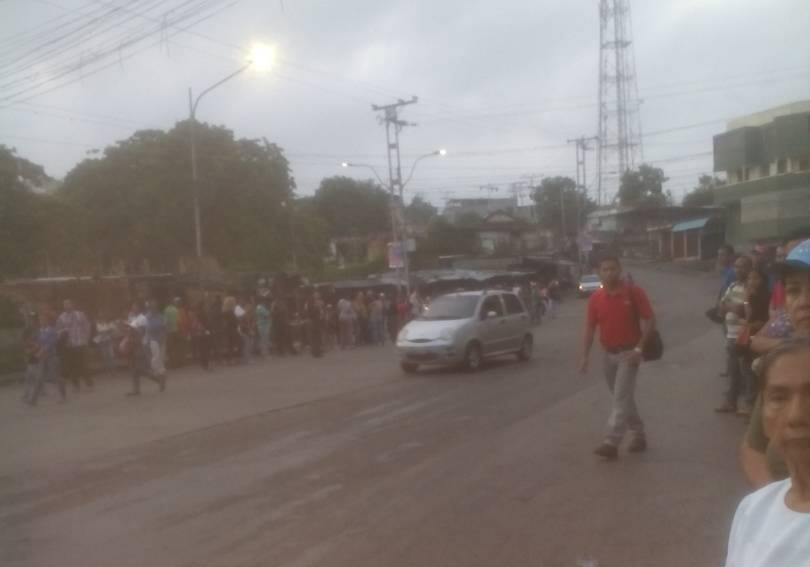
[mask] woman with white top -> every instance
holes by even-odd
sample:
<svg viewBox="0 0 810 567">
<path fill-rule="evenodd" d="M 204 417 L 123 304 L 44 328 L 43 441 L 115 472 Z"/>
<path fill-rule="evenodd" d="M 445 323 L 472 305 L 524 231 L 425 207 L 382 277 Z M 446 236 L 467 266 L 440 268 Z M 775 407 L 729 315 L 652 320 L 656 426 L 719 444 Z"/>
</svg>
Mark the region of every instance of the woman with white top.
<svg viewBox="0 0 810 567">
<path fill-rule="evenodd" d="M 810 338 L 791 340 L 770 352 L 763 360 L 760 370 L 763 383 L 763 423 L 769 440 L 784 458 L 790 473 L 789 479 L 769 484 L 744 498 L 735 514 L 730 534 L 726 567 L 810 567 Z"/>
</svg>

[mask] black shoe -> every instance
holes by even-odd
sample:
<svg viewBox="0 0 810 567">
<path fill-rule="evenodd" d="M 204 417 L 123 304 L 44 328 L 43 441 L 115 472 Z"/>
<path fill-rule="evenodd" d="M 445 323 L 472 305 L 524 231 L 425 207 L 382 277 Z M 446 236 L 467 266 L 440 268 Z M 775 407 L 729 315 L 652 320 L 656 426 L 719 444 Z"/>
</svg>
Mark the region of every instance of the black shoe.
<svg viewBox="0 0 810 567">
<path fill-rule="evenodd" d="M 595 454 L 604 458 L 608 460 L 613 460 L 617 459 L 618 455 L 618 451 L 617 447 L 608 443 L 604 443 L 594 450 Z"/>
<path fill-rule="evenodd" d="M 646 451 L 647 447 L 647 443 L 645 437 L 635 437 L 631 442 L 628 447 L 628 453 L 638 453 Z"/>
</svg>

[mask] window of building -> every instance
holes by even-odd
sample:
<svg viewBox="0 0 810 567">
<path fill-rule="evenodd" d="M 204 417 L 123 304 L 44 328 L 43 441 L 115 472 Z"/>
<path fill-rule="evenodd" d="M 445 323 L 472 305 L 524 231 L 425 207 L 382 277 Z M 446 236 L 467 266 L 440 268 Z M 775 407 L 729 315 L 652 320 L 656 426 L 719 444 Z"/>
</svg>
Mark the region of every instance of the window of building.
<svg viewBox="0 0 810 567">
<path fill-rule="evenodd" d="M 787 159 L 783 158 L 777 160 L 777 172 L 778 174 L 782 174 L 787 173 L 787 163 L 788 163 Z"/>
<path fill-rule="evenodd" d="M 748 181 L 754 178 L 754 168 L 752 167 L 746 167 L 745 170 L 745 174 L 744 181 Z"/>
<path fill-rule="evenodd" d="M 801 171 L 806 171 L 810 170 L 810 157 L 803 157 L 798 159 L 798 170 Z"/>
<path fill-rule="evenodd" d="M 760 166 L 760 177 L 768 177 L 770 174 L 769 167 L 768 163 L 764 165 Z"/>
</svg>

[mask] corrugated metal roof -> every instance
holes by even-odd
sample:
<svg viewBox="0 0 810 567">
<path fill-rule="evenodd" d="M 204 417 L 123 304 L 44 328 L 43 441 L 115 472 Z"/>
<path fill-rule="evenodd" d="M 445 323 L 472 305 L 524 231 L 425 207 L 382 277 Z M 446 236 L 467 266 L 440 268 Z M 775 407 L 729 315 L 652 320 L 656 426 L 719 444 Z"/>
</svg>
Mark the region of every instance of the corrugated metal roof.
<svg viewBox="0 0 810 567">
<path fill-rule="evenodd" d="M 691 220 L 678 223 L 673 226 L 672 232 L 679 232 L 696 229 L 700 229 L 705 227 L 711 217 L 706 217 L 704 218 Z"/>
</svg>

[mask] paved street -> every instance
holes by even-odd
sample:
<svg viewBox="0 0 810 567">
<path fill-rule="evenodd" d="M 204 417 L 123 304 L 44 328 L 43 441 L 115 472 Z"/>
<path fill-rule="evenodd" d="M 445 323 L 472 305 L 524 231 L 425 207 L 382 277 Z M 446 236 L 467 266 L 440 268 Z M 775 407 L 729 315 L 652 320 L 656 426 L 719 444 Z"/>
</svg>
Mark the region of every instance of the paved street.
<svg viewBox="0 0 810 567">
<path fill-rule="evenodd" d="M 207 373 L 192 368 L 174 374 L 164 396 L 147 384 L 140 399 L 126 399 L 124 378 L 100 382 L 95 392 L 75 395 L 63 406 L 54 391 L 35 410 L 21 406 L 18 387 L 0 390 L 0 477 L 0 564 L 5 567 L 178 566 L 573 566 L 581 565 L 678 567 L 720 565 L 733 511 L 745 488 L 735 455 L 745 425 L 739 419 L 712 413 L 722 391 L 720 334 L 702 315 L 717 288 L 708 276 L 632 269 L 636 281 L 648 289 L 668 348 L 663 361 L 644 366 L 638 399 L 652 446 L 645 455 L 622 455 L 616 463 L 601 462 L 590 453 L 600 440 L 609 405 L 596 356 L 589 377 L 576 374 L 584 301 L 567 300 L 556 320 L 544 322 L 536 332 L 536 355 L 529 365 L 504 358 L 475 375 L 437 369 L 411 377 L 400 373 L 392 348 L 334 352 L 319 360 L 304 356 Z"/>
</svg>

